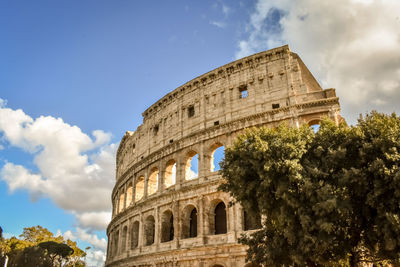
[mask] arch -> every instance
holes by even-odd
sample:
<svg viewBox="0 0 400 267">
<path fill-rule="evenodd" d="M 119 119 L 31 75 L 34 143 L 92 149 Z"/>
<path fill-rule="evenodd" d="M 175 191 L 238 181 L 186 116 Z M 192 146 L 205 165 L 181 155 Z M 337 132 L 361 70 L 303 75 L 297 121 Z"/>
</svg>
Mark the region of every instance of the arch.
<svg viewBox="0 0 400 267">
<path fill-rule="evenodd" d="M 155 221 L 153 216 L 151 215 L 150 215 L 146 218 L 144 228 L 144 235 L 145 245 L 148 246 L 153 244 L 154 243 L 155 233 Z"/>
<path fill-rule="evenodd" d="M 249 213 L 244 210 L 243 211 L 243 228 L 245 231 L 250 230 L 260 229 L 262 227 L 261 222 L 261 218 L 260 214 L 255 214 Z"/>
<path fill-rule="evenodd" d="M 199 157 L 196 151 L 190 151 L 187 155 L 186 163 L 185 168 L 185 180 L 190 180 L 198 178 L 199 162 Z"/>
<path fill-rule="evenodd" d="M 213 209 L 211 210 L 210 223 L 210 234 L 216 234 L 214 235 L 222 234 L 226 234 L 227 232 L 227 221 L 226 210 L 226 206 L 224 202 L 220 200 L 216 200 L 217 201 L 214 201 L 215 205 Z"/>
<path fill-rule="evenodd" d="M 124 209 L 125 197 L 124 191 L 123 190 L 120 194 L 119 200 L 119 204 L 118 213 L 122 211 Z"/>
<path fill-rule="evenodd" d="M 182 218 L 182 237 L 183 239 L 197 237 L 197 236 L 198 228 L 197 230 L 198 220 L 197 211 L 196 207 L 192 205 L 189 205 L 184 208 Z"/>
<path fill-rule="evenodd" d="M 112 255 L 115 256 L 118 254 L 118 250 L 119 238 L 119 229 L 114 235 L 113 241 L 114 239 L 113 251 Z"/>
<path fill-rule="evenodd" d="M 139 235 L 139 221 L 135 221 L 132 225 L 131 232 L 131 249 L 138 247 Z"/>
<path fill-rule="evenodd" d="M 144 176 L 141 176 L 137 179 L 136 183 L 135 188 L 135 202 L 136 202 L 142 199 L 144 195 Z"/>
<path fill-rule="evenodd" d="M 124 226 L 122 231 L 121 246 L 121 253 L 125 252 L 126 248 L 127 238 L 127 226 Z"/>
<path fill-rule="evenodd" d="M 133 202 L 133 186 L 131 181 L 128 185 L 126 195 L 126 207 L 130 206 Z"/>
<path fill-rule="evenodd" d="M 314 118 L 316 119 L 311 119 L 307 124 L 313 129 L 314 133 L 318 132 L 320 124 L 320 119 L 318 118 Z"/>
<path fill-rule="evenodd" d="M 118 203 L 118 199 L 116 196 L 113 201 L 114 201 L 114 215 L 118 214 L 118 209 L 119 207 Z"/>
<path fill-rule="evenodd" d="M 220 143 L 216 143 L 211 147 L 210 164 L 210 171 L 212 172 L 219 171 L 220 169 L 220 164 L 219 166 L 220 161 L 224 158 L 224 146 Z"/>
<path fill-rule="evenodd" d="M 166 165 L 164 179 L 164 184 L 165 188 L 167 188 L 175 184 L 176 182 L 176 167 L 177 165 L 174 159 L 172 159 L 168 161 Z"/>
<path fill-rule="evenodd" d="M 159 177 L 159 173 L 158 168 L 153 168 L 150 173 L 150 175 L 148 179 L 147 190 L 147 195 L 151 195 L 157 192 L 158 182 Z"/>
<path fill-rule="evenodd" d="M 165 242 L 172 241 L 174 238 L 174 231 L 173 214 L 169 209 L 162 214 L 161 234 L 161 242 Z"/>
</svg>

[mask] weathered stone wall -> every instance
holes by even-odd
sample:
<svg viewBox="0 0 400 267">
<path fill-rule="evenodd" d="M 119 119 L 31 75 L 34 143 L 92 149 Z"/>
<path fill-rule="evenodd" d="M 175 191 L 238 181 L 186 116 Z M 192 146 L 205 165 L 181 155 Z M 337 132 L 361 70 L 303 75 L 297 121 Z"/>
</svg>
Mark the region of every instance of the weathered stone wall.
<svg viewBox="0 0 400 267">
<path fill-rule="evenodd" d="M 315 124 L 324 116 L 340 121 L 340 108 L 334 89 L 323 90 L 298 56 L 290 51 L 288 45 L 256 54 L 230 63 L 192 80 L 163 97 L 143 113 L 143 124 L 134 132 L 127 132 L 121 142 L 117 155 L 116 184 L 112 193 L 113 211 L 113 218 L 107 230 L 109 241 L 106 266 L 226 266 L 244 266 L 245 247 L 237 243 L 237 238 L 243 233 L 248 233 L 244 228 L 244 212 L 238 204 L 229 207 L 230 195 L 216 190 L 221 178 L 218 172 L 213 172 L 213 154 L 216 148 L 232 144 L 235 138 L 244 128 L 265 125 L 273 127 L 285 121 L 295 127 L 304 123 Z M 222 217 L 215 215 L 217 205 L 225 207 L 226 221 L 226 233 L 214 234 Z M 190 159 L 198 154 L 198 178 L 189 177 Z M 192 227 L 196 227 L 196 236 L 189 237 L 194 234 Z M 196 219 L 196 225 L 189 225 Z"/>
</svg>

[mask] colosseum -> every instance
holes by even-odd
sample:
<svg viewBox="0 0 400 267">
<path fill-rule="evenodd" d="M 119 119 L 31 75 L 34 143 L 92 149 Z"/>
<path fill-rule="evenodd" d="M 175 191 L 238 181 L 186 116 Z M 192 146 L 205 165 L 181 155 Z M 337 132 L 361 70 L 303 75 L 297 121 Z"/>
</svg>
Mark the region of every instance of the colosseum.
<svg viewBox="0 0 400 267">
<path fill-rule="evenodd" d="M 291 52 L 288 45 L 258 53 L 235 61 L 213 70 L 190 81 L 167 94 L 143 112 L 143 122 L 134 132 L 128 131 L 121 140 L 117 155 L 116 183 L 112 193 L 113 215 L 107 230 L 108 244 L 106 266 L 174 266 L 207 267 L 238 267 L 245 266 L 246 247 L 236 241 L 243 234 L 250 233 L 259 227 L 261 219 L 249 216 L 239 204 L 229 205 L 232 200 L 229 194 L 216 190 L 221 181 L 215 153 L 230 145 L 245 128 L 265 125 L 272 127 L 284 122 L 296 127 L 302 124 L 316 125 L 322 117 L 327 116 L 338 122 L 340 118 L 340 105 L 334 89 L 323 90 L 297 54 Z"/>
</svg>

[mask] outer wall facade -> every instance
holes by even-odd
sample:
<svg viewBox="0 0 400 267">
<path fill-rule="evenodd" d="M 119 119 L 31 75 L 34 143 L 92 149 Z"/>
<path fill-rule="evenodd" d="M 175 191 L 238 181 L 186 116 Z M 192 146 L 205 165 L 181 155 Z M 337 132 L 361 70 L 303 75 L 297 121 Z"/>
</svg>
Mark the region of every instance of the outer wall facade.
<svg viewBox="0 0 400 267">
<path fill-rule="evenodd" d="M 264 125 L 275 127 L 284 122 L 294 127 L 304 124 L 317 124 L 322 117 L 328 116 L 337 122 L 341 120 L 339 103 L 334 89 L 323 90 L 298 56 L 289 50 L 288 45 L 256 54 L 230 63 L 200 76 L 176 89 L 159 100 L 143 113 L 143 123 L 133 132 L 127 132 L 121 142 L 117 155 L 116 183 L 112 193 L 113 213 L 112 219 L 107 229 L 108 243 L 106 266 L 143 266 L 238 267 L 245 266 L 246 247 L 236 243 L 241 234 L 251 233 L 255 227 L 254 218 L 250 219 L 239 204 L 229 205 L 232 200 L 228 194 L 217 190 L 221 178 L 213 163 L 214 152 L 217 148 L 230 146 L 245 128 Z M 194 159 L 198 159 L 198 175 L 190 171 Z"/>
</svg>

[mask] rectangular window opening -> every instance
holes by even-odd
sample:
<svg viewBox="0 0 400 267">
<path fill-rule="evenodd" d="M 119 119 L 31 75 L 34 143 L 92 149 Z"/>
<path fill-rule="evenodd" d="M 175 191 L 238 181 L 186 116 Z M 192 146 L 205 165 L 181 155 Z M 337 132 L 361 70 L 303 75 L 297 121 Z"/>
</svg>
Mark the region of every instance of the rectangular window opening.
<svg viewBox="0 0 400 267">
<path fill-rule="evenodd" d="M 157 134 L 159 130 L 159 125 L 157 125 L 159 124 L 155 125 L 153 129 L 154 135 L 158 135 Z"/>
<path fill-rule="evenodd" d="M 272 104 L 272 108 L 275 109 L 279 108 L 280 106 L 280 104 L 278 103 L 274 103 L 276 104 Z"/>
<path fill-rule="evenodd" d="M 219 125 L 219 121 L 215 121 L 214 123 L 214 127 L 215 126 Z"/>
<path fill-rule="evenodd" d="M 189 118 L 194 116 L 195 113 L 194 106 L 189 106 L 188 109 L 188 116 Z"/>
<path fill-rule="evenodd" d="M 248 93 L 247 86 L 242 86 L 244 87 L 240 87 L 239 90 L 240 94 L 240 98 L 246 98 L 248 97 Z"/>
</svg>

